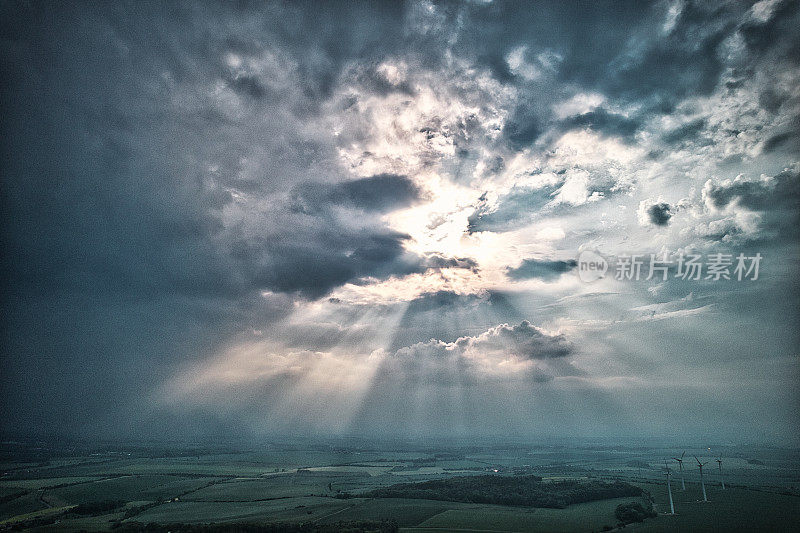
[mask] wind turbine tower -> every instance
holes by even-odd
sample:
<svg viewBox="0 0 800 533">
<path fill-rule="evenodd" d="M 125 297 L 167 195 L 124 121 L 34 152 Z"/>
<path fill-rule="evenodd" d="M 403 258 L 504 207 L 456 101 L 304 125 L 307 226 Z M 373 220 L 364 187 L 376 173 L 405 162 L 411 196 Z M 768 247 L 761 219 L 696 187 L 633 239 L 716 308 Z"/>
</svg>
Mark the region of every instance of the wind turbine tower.
<svg viewBox="0 0 800 533">
<path fill-rule="evenodd" d="M 675 460 L 679 463 L 679 469 L 681 477 L 681 481 L 682 489 L 684 492 L 686 490 L 683 472 L 683 458 L 686 452 L 685 450 L 682 454 L 680 458 L 674 457 L 672 458 Z"/>
<path fill-rule="evenodd" d="M 721 481 L 721 486 L 722 490 L 725 490 L 725 486 L 724 479 L 722 472 L 721 465 L 722 462 L 721 457 L 716 460 L 717 463 L 718 461 L 720 479 Z"/>
<path fill-rule="evenodd" d="M 700 472 L 700 477 L 701 485 L 703 496 L 703 501 L 706 502 L 708 501 L 703 477 L 703 468 L 708 462 L 708 461 L 705 463 L 701 463 L 698 458 L 694 456 L 698 464 L 698 465 Z"/>
<path fill-rule="evenodd" d="M 667 480 L 667 484 L 671 514 L 672 515 L 676 514 L 675 513 L 673 499 L 671 488 L 671 471 L 667 464 L 667 462 L 665 459 L 665 467 Z"/>
</svg>

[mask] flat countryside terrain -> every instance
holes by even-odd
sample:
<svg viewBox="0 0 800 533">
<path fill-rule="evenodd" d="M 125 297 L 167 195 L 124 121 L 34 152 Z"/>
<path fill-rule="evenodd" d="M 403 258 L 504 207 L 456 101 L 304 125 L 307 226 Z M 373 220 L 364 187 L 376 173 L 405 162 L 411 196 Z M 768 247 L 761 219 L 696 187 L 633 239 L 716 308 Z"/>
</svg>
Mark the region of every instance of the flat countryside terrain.
<svg viewBox="0 0 800 533">
<path fill-rule="evenodd" d="M 143 530 L 169 525 L 222 527 L 238 524 L 280 528 L 299 527 L 309 531 L 342 530 L 461 531 L 601 531 L 621 527 L 616 507 L 637 502 L 657 515 L 625 526 L 636 531 L 790 531 L 800 520 L 800 459 L 795 451 L 771 449 L 720 449 L 727 488 L 722 491 L 718 470 L 707 470 L 705 479 L 709 502 L 703 502 L 696 468 L 686 461 L 686 492 L 680 489 L 680 473 L 673 470 L 672 485 L 676 515 L 670 516 L 662 458 L 682 453 L 675 449 L 540 446 L 432 447 L 385 449 L 374 446 L 330 446 L 272 445 L 227 453 L 206 449 L 167 449 L 135 447 L 97 451 L 41 447 L 35 451 L 5 444 L 0 481 L 0 528 L 8 530 L 72 531 Z M 583 492 L 606 487 L 602 493 L 587 496 L 591 501 L 558 500 L 565 487 Z M 627 496 L 613 498 L 607 487 L 623 490 Z M 709 450 L 689 450 L 693 453 L 709 458 Z M 550 490 L 556 500 L 541 499 Z M 533 489 L 544 491 L 535 498 L 531 496 Z"/>
</svg>

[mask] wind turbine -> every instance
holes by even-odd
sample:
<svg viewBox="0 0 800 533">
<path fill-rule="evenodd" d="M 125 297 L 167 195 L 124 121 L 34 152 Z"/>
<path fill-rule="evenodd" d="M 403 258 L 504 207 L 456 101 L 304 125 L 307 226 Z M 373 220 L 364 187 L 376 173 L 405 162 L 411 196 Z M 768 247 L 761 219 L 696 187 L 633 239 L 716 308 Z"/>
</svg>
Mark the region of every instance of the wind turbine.
<svg viewBox="0 0 800 533">
<path fill-rule="evenodd" d="M 708 461 L 705 463 L 701 463 L 698 458 L 694 456 L 698 464 L 698 465 L 700 472 L 700 478 L 703 496 L 704 500 L 702 501 L 706 502 L 708 501 L 705 487 L 703 477 L 703 468 L 708 462 Z"/>
<path fill-rule="evenodd" d="M 665 467 L 667 480 L 667 484 L 671 514 L 672 515 L 676 514 L 675 513 L 673 499 L 671 488 L 671 471 L 667 464 L 666 458 L 665 460 Z"/>
<path fill-rule="evenodd" d="M 722 490 L 725 490 L 725 485 L 721 467 L 722 462 L 721 457 L 716 460 L 717 463 L 718 461 L 720 480 L 721 478 L 721 486 Z"/>
<path fill-rule="evenodd" d="M 685 484 L 683 473 L 683 465 L 682 465 L 684 454 L 685 456 L 686 451 L 685 451 L 681 454 L 681 458 L 679 458 L 673 457 L 673 459 L 677 461 L 679 464 L 679 469 L 681 477 L 682 490 L 686 491 Z"/>
</svg>

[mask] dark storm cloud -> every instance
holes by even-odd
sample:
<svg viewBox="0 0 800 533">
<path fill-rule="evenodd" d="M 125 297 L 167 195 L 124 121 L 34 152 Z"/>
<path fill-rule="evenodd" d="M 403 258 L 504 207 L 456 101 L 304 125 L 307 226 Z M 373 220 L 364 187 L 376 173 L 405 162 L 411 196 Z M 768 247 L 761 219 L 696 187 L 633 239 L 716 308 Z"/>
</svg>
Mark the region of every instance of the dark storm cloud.
<svg viewBox="0 0 800 533">
<path fill-rule="evenodd" d="M 684 2 L 671 28 L 664 32 L 668 4 L 653 2 L 630 2 L 591 4 L 563 2 L 536 5 L 496 2 L 488 5 L 473 5 L 465 10 L 465 25 L 472 23 L 471 32 L 458 33 L 459 44 L 464 53 L 474 55 L 474 60 L 492 71 L 497 79 L 523 88 L 519 105 L 512 113 L 503 131 L 505 139 L 515 148 L 529 147 L 553 128 L 588 127 L 599 132 L 629 140 L 647 119 L 673 109 L 679 101 L 689 95 L 708 95 L 716 88 L 725 67 L 720 48 L 725 40 L 735 34 L 749 6 L 742 4 L 719 5 L 702 2 Z M 549 105 L 559 98 L 556 94 L 542 94 L 543 86 L 551 90 L 560 87 L 543 79 L 527 80 L 509 70 L 507 59 L 509 53 L 522 46 L 526 47 L 524 57 L 532 63 L 535 53 L 546 51 L 558 58 L 554 80 L 588 91 L 597 92 L 638 107 L 637 117 L 625 117 L 600 109 L 559 122 L 553 118 Z M 569 28 L 556 21 L 571 20 Z M 557 32 L 549 31 L 555 24 L 561 29 Z"/>
<path fill-rule="evenodd" d="M 798 207 L 800 199 L 800 174 L 792 171 L 785 171 L 773 177 L 765 180 L 752 180 L 738 179 L 717 185 L 709 184 L 704 191 L 704 195 L 709 199 L 714 207 L 723 208 L 734 202 L 741 206 L 751 210 L 760 211 L 765 211 L 785 209 L 790 210 Z"/>
<path fill-rule="evenodd" d="M 619 137 L 631 142 L 633 137 L 642 124 L 640 120 L 628 117 L 620 114 L 612 113 L 602 108 L 593 111 L 570 117 L 562 122 L 561 127 L 566 130 L 581 127 L 586 127 L 605 135 Z"/>
<path fill-rule="evenodd" d="M 797 149 L 798 141 L 800 141 L 800 131 L 790 131 L 774 135 L 764 142 L 763 149 L 765 153 L 773 152 L 783 146 L 791 144 L 791 148 Z"/>
<path fill-rule="evenodd" d="M 513 148 L 520 149 L 528 146 L 535 142 L 545 131 L 545 126 L 541 123 L 542 119 L 530 115 L 524 116 L 516 116 L 506 124 L 502 132 Z"/>
<path fill-rule="evenodd" d="M 293 219 L 288 212 L 285 219 L 298 222 L 294 228 L 289 227 L 285 233 L 275 233 L 264 239 L 243 239 L 234 245 L 234 255 L 240 262 L 253 286 L 280 292 L 298 293 L 309 298 L 319 298 L 345 283 L 360 283 L 362 278 L 385 278 L 448 268 L 477 269 L 477 263 L 470 259 L 450 257 L 439 254 L 420 256 L 405 250 L 404 243 L 409 239 L 408 235 L 387 230 L 360 227 L 330 226 L 327 218 L 312 222 Z"/>
<path fill-rule="evenodd" d="M 769 87 L 764 89 L 760 92 L 758 101 L 762 108 L 772 113 L 778 112 L 782 105 L 788 100 L 790 96 L 787 92 L 778 90 L 775 88 Z"/>
<path fill-rule="evenodd" d="M 324 212 L 333 206 L 379 213 L 418 200 L 420 191 L 404 176 L 382 175 L 334 184 L 297 184 L 298 209 L 322 213 L 319 223 L 286 218 L 300 225 L 261 240 L 224 232 L 216 211 L 233 200 L 227 187 L 257 195 L 275 190 L 282 180 L 269 174 L 256 178 L 235 176 L 235 166 L 225 167 L 228 154 L 220 154 L 222 166 L 212 183 L 203 180 L 202 160 L 217 151 L 216 140 L 197 131 L 224 132 L 231 121 L 209 102 L 195 114 L 177 115 L 171 103 L 171 83 L 218 75 L 235 91 L 269 106 L 278 106 L 286 97 L 269 89 L 270 80 L 251 72 L 234 72 L 219 65 L 218 58 L 231 51 L 256 57 L 290 25 L 314 28 L 318 19 L 300 6 L 266 7 L 267 13 L 282 15 L 285 25 L 273 24 L 277 18 L 264 18 L 263 40 L 222 32 L 206 40 L 204 9 L 178 5 L 166 15 L 158 8 L 134 12 L 121 5 L 87 16 L 73 4 L 49 11 L 10 6 L 14 16 L 31 24 L 28 33 L 7 26 L 5 33 L 12 44 L 5 49 L 3 68 L 10 82 L 3 94 L 5 145 L 11 156 L 4 166 L 10 176 L 32 176 L 20 180 L 6 212 L 18 222 L 6 225 L 5 241 L 13 256 L 5 262 L 10 280 L 30 280 L 37 289 L 72 288 L 160 294 L 164 291 L 238 295 L 261 289 L 292 290 L 317 295 L 355 276 L 408 272 L 417 268 L 401 249 L 405 236 L 388 232 L 379 226 L 343 227 Z M 379 33 L 383 41 L 395 31 L 374 30 L 375 21 L 394 22 L 400 12 L 388 4 L 365 12 L 350 4 L 337 16 L 349 23 L 335 46 L 324 47 L 322 38 L 332 30 L 322 27 L 314 32 L 314 61 L 301 54 L 310 53 L 292 38 L 281 41 L 287 46 L 298 45 L 300 67 L 314 70 L 303 77 L 316 95 L 338 72 L 336 64 L 373 48 Z M 271 164 L 301 169 L 307 156 L 324 157 L 324 148 L 301 143 L 280 146 Z M 187 135 L 188 152 L 171 157 L 158 149 Z M 235 21 L 251 12 L 209 8 L 224 19 Z M 172 31 L 179 26 L 196 27 L 195 37 L 180 37 Z M 292 234 L 309 237 L 301 245 L 286 242 Z M 152 35 L 133 31 L 137 25 L 153 28 Z M 370 20 L 362 29 L 352 29 L 352 22 Z M 29 105 L 33 94 L 40 104 Z M 224 147 L 235 153 L 236 143 Z M 330 231 L 317 232 L 321 224 Z"/>
<path fill-rule="evenodd" d="M 513 268 L 508 268 L 506 273 L 512 279 L 527 279 L 538 278 L 546 281 L 555 279 L 559 277 L 564 273 L 573 269 L 577 266 L 577 262 L 573 260 L 562 261 L 558 260 L 548 260 L 524 259 L 522 263 L 517 267 Z"/>
<path fill-rule="evenodd" d="M 204 357 L 241 330 L 267 328 L 294 310 L 296 296 L 318 299 L 346 283 L 446 268 L 478 269 L 474 260 L 440 254 L 417 255 L 407 251 L 409 236 L 390 229 L 380 215 L 421 200 L 423 194 L 407 176 L 386 174 L 356 179 L 343 166 L 325 114 L 337 89 L 356 86 L 364 93 L 348 101 L 390 94 L 413 97 L 414 85 L 389 83 L 374 67 L 387 59 L 404 58 L 410 67 L 445 73 L 460 61 L 479 75 L 485 70 L 519 98 L 496 142 L 504 157 L 564 129 L 585 128 L 629 141 L 650 117 L 673 108 L 682 97 L 707 94 L 718 84 L 723 67 L 720 42 L 734 34 L 748 4 L 685 3 L 672 31 L 663 35 L 664 2 L 439 3 L 432 8 L 407 2 L 180 3 L 1 3 L 0 8 L 0 189 L 2 316 L 2 430 L 115 435 L 124 419 L 138 432 L 136 416 L 150 391 L 178 364 Z M 565 359 L 572 345 L 525 322 L 502 295 L 468 296 L 443 291 L 413 300 L 390 347 L 411 346 L 434 338 L 455 342 L 463 316 L 511 323 L 460 342 L 480 351 L 506 350 L 530 361 Z M 796 227 L 797 174 L 776 176 L 774 184 L 720 185 L 709 190 L 709 199 L 718 209 L 734 204 L 769 214 L 768 223 Z M 515 187 L 490 207 L 484 197 L 470 217 L 468 231 L 506 231 L 528 221 L 558 193 L 559 184 L 540 188 Z M 768 22 L 750 22 L 740 29 L 754 61 L 797 61 L 797 2 L 782 2 Z M 596 92 L 642 111 L 623 116 L 604 108 L 562 119 L 553 119 L 552 106 L 577 92 Z M 474 157 L 473 137 L 486 144 L 473 116 L 448 132 L 460 161 Z M 524 45 L 524 59 L 541 67 L 537 54 L 548 53 L 556 66 L 531 79 L 509 69 L 507 54 Z M 762 89 L 762 105 L 772 113 L 785 109 L 793 97 L 778 87 Z M 764 150 L 778 152 L 792 145 L 794 129 L 765 140 Z M 605 177 L 593 177 L 592 192 L 610 190 Z M 332 330 L 318 336 L 322 346 L 340 341 Z M 433 136 L 441 127 L 437 119 L 419 126 Z M 676 144 L 698 132 L 686 130 L 675 138 Z M 160 421 L 151 421 L 150 434 L 159 435 Z M 489 171 L 503 169 L 500 154 Z M 453 173 L 472 175 L 467 165 Z M 524 264 L 510 276 L 525 276 Z M 553 373 L 537 373 L 541 382 Z"/>
<path fill-rule="evenodd" d="M 472 305 L 484 299 L 477 295 L 462 295 L 452 291 L 444 290 L 429 293 L 425 293 L 414 299 L 409 302 L 407 313 L 410 316 L 430 311 L 437 312 L 444 308 L 459 306 L 464 307 Z"/>
<path fill-rule="evenodd" d="M 777 2 L 777 6 L 766 21 L 750 20 L 743 24 L 739 29 L 749 49 L 758 55 L 773 54 L 782 59 L 788 60 L 796 65 L 800 62 L 800 37 L 796 30 L 800 20 L 800 3 L 796 0 L 785 0 Z"/>
<path fill-rule="evenodd" d="M 305 183 L 296 187 L 293 197 L 293 208 L 307 214 L 317 212 L 333 207 L 353 208 L 368 211 L 382 212 L 407 206 L 421 198 L 421 191 L 408 177 L 389 174 L 382 174 L 374 176 L 344 182 L 331 185 L 322 183 Z"/>
<path fill-rule="evenodd" d="M 292 310 L 292 298 L 259 296 L 262 290 L 297 292 L 313 298 L 360 276 L 381 276 L 425 270 L 424 259 L 403 251 L 404 235 L 389 231 L 382 222 L 366 216 L 360 225 L 336 218 L 323 208 L 318 218 L 290 212 L 280 192 L 320 174 L 308 166 L 336 155 L 332 147 L 299 132 L 302 121 L 312 118 L 323 96 L 332 90 L 343 65 L 354 58 L 381 57 L 389 43 L 402 41 L 402 4 L 283 5 L 107 4 L 88 9 L 85 4 L 33 5 L 9 2 L 0 6 L 0 46 L 2 155 L 2 330 L 4 335 L 2 373 L 3 431 L 80 432 L 84 429 L 111 435 L 123 430 L 114 422 L 128 417 L 137 432 L 135 414 L 147 394 L 179 361 L 203 356 L 237 331 L 265 327 Z M 319 199 L 377 214 L 415 199 L 418 191 L 401 177 L 380 176 L 326 189 L 330 196 Z M 265 237 L 244 224 L 225 224 L 221 211 L 236 209 L 242 199 L 271 206 L 283 225 L 271 225 Z M 236 71 L 224 63 L 228 52 L 241 55 L 244 66 Z M 274 58 L 267 72 L 256 69 L 265 58 Z M 214 92 L 228 88 L 233 98 L 217 98 Z"/>
<path fill-rule="evenodd" d="M 765 153 L 769 153 L 784 150 L 788 152 L 796 154 L 800 152 L 800 115 L 794 117 L 789 121 L 788 128 L 784 131 L 776 134 L 768 138 L 764 143 L 762 148 Z"/>
<path fill-rule="evenodd" d="M 267 96 L 268 89 L 264 87 L 258 77 L 245 75 L 240 75 L 229 78 L 229 85 L 236 91 L 247 95 L 256 99 L 261 99 Z"/>
<path fill-rule="evenodd" d="M 646 213 L 650 222 L 657 226 L 667 226 L 672 216 L 672 209 L 669 204 L 661 202 L 661 203 L 654 204 L 646 208 Z"/>
<path fill-rule="evenodd" d="M 732 9 L 702 2 L 688 2 L 683 5 L 674 27 L 666 37 L 647 40 L 630 60 L 624 63 L 617 69 L 613 69 L 604 84 L 608 92 L 625 97 L 639 99 L 643 98 L 652 99 L 660 105 L 672 105 L 687 94 L 709 94 L 716 86 L 724 67 L 718 52 L 720 45 L 736 28 L 735 19 L 745 11 L 737 6 Z"/>
<path fill-rule="evenodd" d="M 501 80 L 512 80 L 516 76 L 508 70 L 506 55 L 522 44 L 534 50 L 551 50 L 563 57 L 560 75 L 587 86 L 603 75 L 609 62 L 624 50 L 625 40 L 621 36 L 630 34 L 632 28 L 658 23 L 661 15 L 652 5 L 645 2 L 626 2 L 605 4 L 558 2 L 532 6 L 524 3 L 497 2 L 484 5 L 472 4 L 466 10 L 464 24 L 471 26 L 471 31 L 457 34 L 459 47 L 471 53 L 478 62 L 484 64 Z M 572 24 L 564 25 L 563 20 L 570 20 Z M 551 31 L 558 25 L 559 31 Z"/>
<path fill-rule="evenodd" d="M 272 241 L 252 240 L 241 243 L 246 247 L 237 255 L 251 271 L 252 278 L 256 286 L 280 292 L 296 292 L 311 298 L 322 297 L 336 287 L 366 276 L 379 278 L 425 271 L 425 267 L 420 257 L 405 251 L 403 243 L 409 236 L 394 232 L 357 231 L 347 232 L 316 226 L 312 228 L 306 227 L 281 235 L 276 235 Z"/>
<path fill-rule="evenodd" d="M 699 133 L 706 127 L 706 119 L 697 119 L 679 127 L 663 136 L 663 140 L 668 144 L 678 144 L 687 141 L 691 141 L 696 138 Z"/>
<path fill-rule="evenodd" d="M 800 231 L 800 174 L 794 170 L 787 170 L 772 177 L 767 177 L 757 180 L 747 179 L 740 177 L 717 184 L 708 182 L 703 190 L 705 202 L 717 210 L 736 209 L 745 209 L 759 214 L 757 231 L 746 232 L 735 220 L 725 219 L 717 221 L 714 226 L 715 231 L 710 231 L 706 237 L 712 240 L 722 240 L 736 238 L 772 245 L 785 242 L 795 243 Z"/>
<path fill-rule="evenodd" d="M 308 104 L 313 107 L 331 93 L 343 68 L 355 58 L 369 63 L 379 59 L 389 50 L 404 47 L 405 36 L 402 22 L 407 16 L 407 9 L 403 2 L 373 2 L 359 1 L 340 3 L 318 3 L 301 1 L 287 4 L 248 5 L 244 4 L 228 7 L 195 7 L 198 16 L 211 15 L 205 12 L 221 10 L 234 26 L 226 41 L 234 48 L 246 51 L 259 50 L 265 45 L 287 50 L 297 62 L 303 84 L 299 88 L 308 99 Z"/>
</svg>

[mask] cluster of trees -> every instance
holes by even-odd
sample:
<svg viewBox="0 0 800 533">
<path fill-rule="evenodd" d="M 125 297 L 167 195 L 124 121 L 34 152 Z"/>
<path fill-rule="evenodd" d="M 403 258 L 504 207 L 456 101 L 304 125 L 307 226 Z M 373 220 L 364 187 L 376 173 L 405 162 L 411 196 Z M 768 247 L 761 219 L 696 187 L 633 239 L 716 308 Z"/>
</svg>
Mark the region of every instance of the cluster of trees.
<svg viewBox="0 0 800 533">
<path fill-rule="evenodd" d="M 369 497 L 392 498 L 409 498 L 474 503 L 553 508 L 563 508 L 572 504 L 621 497 L 636 497 L 642 494 L 641 489 L 629 484 L 617 481 L 613 482 L 572 480 L 556 481 L 543 481 L 541 477 L 532 475 L 515 476 L 478 475 L 480 476 L 464 476 L 418 483 L 405 483 L 375 490 L 365 495 Z"/>
<path fill-rule="evenodd" d="M 620 525 L 626 525 L 632 523 L 642 522 L 646 519 L 656 517 L 657 513 L 653 510 L 652 506 L 646 508 L 639 502 L 631 502 L 618 505 L 615 511 L 615 516 L 619 522 Z"/>
<path fill-rule="evenodd" d="M 103 500 L 101 501 L 97 501 L 82 503 L 69 510 L 69 513 L 85 516 L 89 516 L 105 514 L 111 511 L 119 508 L 125 505 L 127 501 L 121 500 Z"/>
</svg>

